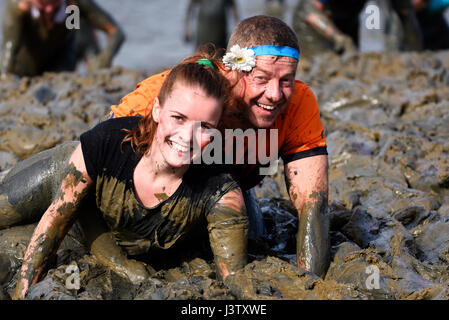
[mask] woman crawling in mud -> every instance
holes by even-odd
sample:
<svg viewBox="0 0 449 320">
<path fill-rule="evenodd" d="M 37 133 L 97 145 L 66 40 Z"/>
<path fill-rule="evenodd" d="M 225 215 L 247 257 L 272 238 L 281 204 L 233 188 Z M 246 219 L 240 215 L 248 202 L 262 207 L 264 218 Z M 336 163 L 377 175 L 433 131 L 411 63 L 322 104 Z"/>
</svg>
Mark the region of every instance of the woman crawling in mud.
<svg viewBox="0 0 449 320">
<path fill-rule="evenodd" d="M 79 218 L 84 231 L 89 237 L 88 242 L 91 252 L 102 263 L 135 282 L 145 279 L 145 265 L 139 261 L 127 259 L 124 252 L 131 252 L 126 248 L 115 243 L 138 243 L 138 248 L 147 251 L 152 248 L 168 249 L 176 242 L 185 238 L 207 222 L 210 243 L 219 275 L 223 280 L 246 263 L 246 241 L 248 225 L 242 193 L 233 175 L 225 166 L 191 164 L 193 160 L 210 141 L 207 129 L 217 128 L 226 103 L 225 98 L 229 89 L 226 80 L 217 70 L 217 61 L 210 55 L 202 54 L 185 60 L 171 70 L 154 102 L 152 112 L 144 117 L 127 117 L 107 120 L 81 135 L 79 143 L 71 143 L 37 155 L 20 163 L 8 173 L 0 185 L 0 229 L 21 223 L 39 221 L 26 251 L 13 298 L 23 300 L 29 287 L 37 282 L 75 220 Z M 67 161 L 58 158 L 58 153 L 67 154 L 67 148 L 75 149 Z M 97 211 L 88 209 L 92 199 L 96 204 Z M 22 194 L 20 185 L 30 189 L 29 194 Z M 108 228 L 102 229 L 100 221 Z"/>
</svg>

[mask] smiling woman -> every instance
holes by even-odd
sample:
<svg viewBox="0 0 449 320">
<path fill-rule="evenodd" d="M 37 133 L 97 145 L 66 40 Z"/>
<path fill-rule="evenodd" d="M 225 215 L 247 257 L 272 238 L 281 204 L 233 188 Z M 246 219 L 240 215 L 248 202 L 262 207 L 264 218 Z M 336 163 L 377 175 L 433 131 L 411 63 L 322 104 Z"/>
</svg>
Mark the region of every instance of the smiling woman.
<svg viewBox="0 0 449 320">
<path fill-rule="evenodd" d="M 224 98 L 229 90 L 226 80 L 216 69 L 217 65 L 213 58 L 204 54 L 187 59 L 173 68 L 165 80 L 151 113 L 143 117 L 127 117 L 107 120 L 81 135 L 79 145 L 73 146 L 74 152 L 62 167 L 64 172 L 51 197 L 45 192 L 49 205 L 36 228 L 26 251 L 14 298 L 24 298 L 29 286 L 37 282 L 51 256 L 55 253 L 61 241 L 77 217 L 81 207 L 86 205 L 86 199 L 94 198 L 98 212 L 89 211 L 90 218 L 96 217 L 105 222 L 107 229 L 90 236 L 90 250 L 100 261 L 134 282 L 143 281 L 148 274 L 144 264 L 122 258 L 120 249 L 114 249 L 115 242 L 126 244 L 121 248 L 129 254 L 143 254 L 151 248 L 168 249 L 206 224 L 219 275 L 224 279 L 246 263 L 247 218 L 242 194 L 232 173 L 224 166 L 207 166 L 190 164 L 194 156 L 190 152 L 194 140 L 208 141 L 206 129 L 217 127 L 226 104 Z M 13 174 L 6 176 L 1 185 L 0 228 L 23 222 L 28 215 L 26 202 L 19 210 L 10 200 L 20 184 L 18 180 L 36 161 L 31 159 L 18 170 L 12 170 Z M 35 189 L 45 189 L 48 182 L 37 179 Z M 52 165 L 50 156 L 47 161 L 40 161 L 41 165 L 50 169 Z M 203 123 L 197 132 L 193 131 L 195 121 Z M 196 62 L 201 58 L 211 62 L 207 64 Z M 92 223 L 87 223 L 87 229 L 92 229 Z M 131 265 L 135 268 L 130 271 L 126 268 Z M 24 198 L 29 197 L 26 193 L 22 193 Z M 106 241 L 103 246 L 98 241 Z"/>
</svg>

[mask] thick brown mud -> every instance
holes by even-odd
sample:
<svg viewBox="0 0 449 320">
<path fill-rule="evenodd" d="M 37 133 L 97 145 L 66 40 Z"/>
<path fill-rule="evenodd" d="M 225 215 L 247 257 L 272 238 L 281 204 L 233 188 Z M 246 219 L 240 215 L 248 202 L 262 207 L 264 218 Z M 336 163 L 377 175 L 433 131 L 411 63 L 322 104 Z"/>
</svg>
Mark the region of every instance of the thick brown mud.
<svg viewBox="0 0 449 320">
<path fill-rule="evenodd" d="M 288 200 L 281 167 L 275 176 L 269 177 L 256 189 L 267 232 L 263 241 L 250 241 L 248 245 L 248 264 L 223 282 L 219 280 L 207 241 L 171 249 L 167 253 L 155 252 L 145 262 L 153 268 L 150 277 L 140 285 L 136 285 L 102 266 L 82 244 L 76 224 L 64 241 L 57 256 L 43 280 L 30 288 L 27 299 L 436 299 L 449 299 L 449 72 L 449 51 L 430 53 L 377 53 L 346 56 L 323 55 L 302 65 L 298 77 L 310 85 L 318 98 L 327 136 L 329 157 L 329 214 L 331 235 L 331 265 L 325 276 L 320 278 L 296 267 L 297 214 Z M 20 160 L 65 141 L 76 140 L 81 132 L 90 128 L 106 115 L 110 104 L 114 104 L 147 75 L 115 68 L 81 78 L 73 74 L 49 74 L 33 79 L 11 77 L 0 83 L 0 172 L 0 180 L 7 169 Z M 0 298 L 7 299 L 14 292 L 15 278 L 34 225 L 29 225 L 0 230 L 0 280 L 3 289 Z M 73 285 L 74 275 L 67 270 L 79 270 L 79 288 Z"/>
</svg>

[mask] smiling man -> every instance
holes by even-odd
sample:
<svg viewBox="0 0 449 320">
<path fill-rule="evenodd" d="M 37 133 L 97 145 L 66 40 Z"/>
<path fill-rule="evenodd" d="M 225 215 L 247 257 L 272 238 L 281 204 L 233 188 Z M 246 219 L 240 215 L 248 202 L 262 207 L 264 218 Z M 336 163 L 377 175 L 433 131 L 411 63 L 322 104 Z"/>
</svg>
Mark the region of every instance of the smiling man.
<svg viewBox="0 0 449 320">
<path fill-rule="evenodd" d="M 240 22 L 234 30 L 229 41 L 227 51 L 232 56 L 225 55 L 222 71 L 233 87 L 234 107 L 226 109 L 224 125 L 228 128 L 278 130 L 277 150 L 284 163 L 286 183 L 291 200 L 297 210 L 299 221 L 297 237 L 297 258 L 298 266 L 321 276 L 326 273 L 330 257 L 329 228 L 328 219 L 325 214 L 328 194 L 328 163 L 325 136 L 317 101 L 311 89 L 304 83 L 295 79 L 299 56 L 299 47 L 298 40 L 293 30 L 281 20 L 271 16 L 254 16 Z M 133 92 L 122 98 L 120 105 L 112 106 L 110 115 L 114 117 L 148 113 L 152 108 L 156 96 L 168 71 L 143 80 Z M 248 191 L 263 179 L 258 169 L 261 165 L 241 165 L 241 188 Z M 251 194 L 247 191 L 245 201 L 250 217 L 250 236 L 261 220 L 251 208 Z M 252 151 L 255 146 L 247 146 L 248 153 Z M 244 52 L 242 56 L 238 56 L 238 50 Z M 270 144 L 271 149 L 277 147 Z"/>
</svg>

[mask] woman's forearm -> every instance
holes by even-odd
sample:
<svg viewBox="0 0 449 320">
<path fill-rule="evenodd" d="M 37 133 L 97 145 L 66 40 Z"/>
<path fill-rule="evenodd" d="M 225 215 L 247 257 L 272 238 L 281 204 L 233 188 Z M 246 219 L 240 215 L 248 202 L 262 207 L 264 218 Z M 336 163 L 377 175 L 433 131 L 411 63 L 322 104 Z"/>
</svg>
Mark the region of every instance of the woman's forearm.
<svg viewBox="0 0 449 320">
<path fill-rule="evenodd" d="M 82 199 L 84 198 L 92 181 L 86 173 L 84 161 L 80 147 L 79 145 L 72 155 L 58 194 L 55 199 L 42 217 L 34 232 L 27 249 L 24 258 L 13 299 L 23 299 L 29 287 L 38 281 L 39 277 L 46 266 L 49 260 L 56 252 L 61 242 L 72 225 L 76 216 L 76 212 Z"/>
<path fill-rule="evenodd" d="M 23 263 L 20 271 L 15 293 L 12 299 L 23 299 L 29 287 L 33 284 L 37 282 L 39 277 L 46 266 L 48 261 L 56 251 L 60 240 L 60 236 L 56 229 L 62 228 L 52 221 L 52 213 L 45 213 L 35 230 L 29 244 L 25 254 Z"/>
</svg>

